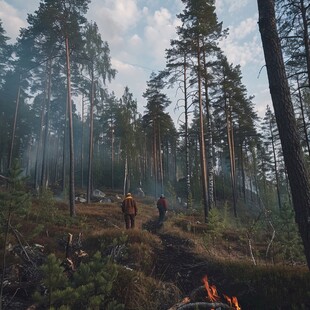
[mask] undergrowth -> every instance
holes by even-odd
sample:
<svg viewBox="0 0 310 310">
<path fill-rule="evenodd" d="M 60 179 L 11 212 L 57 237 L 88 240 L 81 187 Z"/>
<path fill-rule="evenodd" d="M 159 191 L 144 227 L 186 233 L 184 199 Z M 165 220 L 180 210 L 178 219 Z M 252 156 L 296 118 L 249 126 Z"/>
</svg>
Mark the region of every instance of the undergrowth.
<svg viewBox="0 0 310 310">
<path fill-rule="evenodd" d="M 202 263 L 195 274 L 194 269 L 188 272 L 196 281 L 198 287 L 201 283 L 200 278 L 206 273 L 226 294 L 237 296 L 243 309 L 307 309 L 310 296 L 310 279 L 292 213 L 287 210 L 269 212 L 268 214 L 257 212 L 256 216 L 247 217 L 243 213 L 235 219 L 227 203 L 209 212 L 209 222 L 204 224 L 202 211 L 198 209 L 170 209 L 163 228 L 157 230 L 152 226 L 156 221 L 158 215 L 153 199 L 145 197 L 138 203 L 137 230 L 124 230 L 124 220 L 118 203 L 100 204 L 77 204 L 77 218 L 70 218 L 68 206 L 61 202 L 53 202 L 49 192 L 45 192 L 33 202 L 32 207 L 27 209 L 27 214 L 16 219 L 11 225 L 15 225 L 28 244 L 40 244 L 44 246 L 44 253 L 47 259 L 40 268 L 41 280 L 36 286 L 31 302 L 35 302 L 43 309 L 95 309 L 162 310 L 167 309 L 184 298 L 180 289 L 173 281 L 163 280 L 162 276 L 157 274 L 155 267 L 158 263 L 158 255 L 165 250 L 162 239 L 165 236 L 176 236 L 178 240 L 185 240 L 189 250 Z M 67 275 L 61 265 L 65 258 L 65 243 L 68 233 L 72 234 L 74 242 L 81 236 L 82 249 L 89 255 L 73 273 Z M 16 258 L 8 257 L 8 264 L 16 265 Z M 11 243 L 16 242 L 12 233 L 8 238 Z M 287 308 L 290 303 L 292 308 Z"/>
</svg>

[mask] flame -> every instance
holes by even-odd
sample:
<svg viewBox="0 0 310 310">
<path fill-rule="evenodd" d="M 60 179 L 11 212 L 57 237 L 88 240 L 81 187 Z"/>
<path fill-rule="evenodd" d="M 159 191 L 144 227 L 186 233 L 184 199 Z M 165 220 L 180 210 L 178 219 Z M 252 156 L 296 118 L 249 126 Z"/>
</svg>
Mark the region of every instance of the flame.
<svg viewBox="0 0 310 310">
<path fill-rule="evenodd" d="M 221 298 L 218 295 L 216 287 L 213 285 L 209 285 L 207 276 L 205 275 L 203 279 L 202 279 L 204 283 L 205 288 L 208 294 L 208 298 L 213 302 L 218 300 Z"/>
<path fill-rule="evenodd" d="M 238 303 L 237 297 L 233 296 L 232 299 L 232 303 L 236 310 L 241 310 L 241 309 Z"/>
<path fill-rule="evenodd" d="M 234 296 L 231 298 L 224 294 L 223 295 L 225 299 L 226 299 L 229 304 L 230 307 L 232 307 L 237 310 L 241 310 L 241 308 L 238 303 L 237 297 Z"/>
<path fill-rule="evenodd" d="M 232 299 L 226 295 L 224 293 L 223 295 L 225 299 L 226 299 L 229 304 L 230 308 L 232 305 Z"/>
<path fill-rule="evenodd" d="M 219 301 L 220 299 L 219 295 L 218 295 L 216 287 L 213 285 L 209 285 L 208 279 L 206 274 L 202 280 L 203 282 L 208 295 L 209 300 L 212 302 Z M 229 304 L 229 306 L 236 310 L 241 310 L 241 308 L 238 303 L 237 297 L 231 297 L 231 298 L 224 294 L 223 295 L 225 299 L 226 299 Z"/>
</svg>

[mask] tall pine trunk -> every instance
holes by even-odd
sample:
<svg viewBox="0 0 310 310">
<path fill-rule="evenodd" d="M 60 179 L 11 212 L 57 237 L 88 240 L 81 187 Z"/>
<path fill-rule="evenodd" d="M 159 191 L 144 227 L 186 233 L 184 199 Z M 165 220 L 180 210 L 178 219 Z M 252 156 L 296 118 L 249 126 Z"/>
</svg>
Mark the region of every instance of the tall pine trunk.
<svg viewBox="0 0 310 310">
<path fill-rule="evenodd" d="M 185 118 L 185 125 L 184 123 L 185 129 L 185 148 L 186 168 L 186 190 L 187 204 L 187 208 L 191 208 L 192 206 L 191 183 L 190 173 L 189 154 L 189 147 L 188 118 L 188 113 L 187 82 L 187 73 L 186 58 L 186 54 L 184 57 L 184 79 L 183 83 L 184 87 L 184 98 Z"/>
<path fill-rule="evenodd" d="M 71 94 L 71 78 L 70 67 L 69 46 L 69 42 L 68 37 L 67 35 L 65 39 L 66 49 L 66 55 L 67 77 L 67 83 L 68 99 L 68 103 L 69 125 L 69 139 L 70 153 L 69 151 L 70 157 L 70 166 L 69 193 L 70 215 L 71 216 L 75 216 L 76 214 L 75 203 L 75 190 L 74 173 L 75 175 L 74 168 L 74 146 L 73 123 L 73 116 Z"/>
<path fill-rule="evenodd" d="M 42 161 L 41 174 L 41 188 L 46 190 L 48 181 L 47 180 L 47 150 L 49 146 L 48 140 L 49 134 L 49 119 L 50 109 L 51 89 L 51 79 L 52 63 L 51 59 L 48 60 L 47 71 L 48 76 L 47 79 L 47 94 L 46 107 L 45 124 L 43 144 L 42 143 L 43 149 Z"/>
<path fill-rule="evenodd" d="M 281 202 L 280 189 L 279 178 L 278 167 L 278 163 L 276 153 L 275 143 L 275 139 L 272 127 L 272 119 L 270 119 L 269 122 L 269 126 L 271 137 L 271 141 L 272 151 L 274 163 L 274 169 L 276 181 L 276 186 L 278 202 L 279 209 L 281 209 Z"/>
<path fill-rule="evenodd" d="M 237 191 L 236 180 L 236 173 L 235 162 L 234 141 L 233 126 L 231 112 L 231 108 L 227 103 L 225 98 L 225 113 L 226 117 L 227 133 L 227 142 L 229 150 L 230 168 L 231 185 L 232 189 L 233 202 L 233 206 L 234 216 L 237 217 L 237 196 L 236 189 Z"/>
<path fill-rule="evenodd" d="M 158 193 L 157 192 L 158 171 L 157 158 L 157 151 L 156 134 L 156 123 L 154 118 L 153 121 L 153 162 L 154 172 L 153 170 L 154 178 L 154 198 L 156 199 Z"/>
<path fill-rule="evenodd" d="M 310 186 L 308 174 L 302 150 L 296 121 L 293 107 L 281 49 L 280 40 L 277 32 L 275 15 L 274 0 L 257 0 L 259 15 L 259 28 L 261 35 L 268 76 L 270 91 L 275 112 L 277 122 L 286 166 L 292 195 L 293 204 L 295 211 L 295 217 L 303 243 L 309 270 L 310 268 Z"/>
<path fill-rule="evenodd" d="M 90 121 L 89 128 L 89 142 L 88 171 L 87 195 L 87 203 L 90 203 L 92 190 L 92 176 L 93 156 L 93 149 L 94 145 L 93 138 L 93 130 L 94 124 L 93 126 L 94 96 L 94 72 L 92 69 L 91 80 L 91 91 L 90 102 L 90 106 L 89 123 Z"/>
<path fill-rule="evenodd" d="M 48 74 L 46 76 L 46 77 L 44 90 L 42 103 L 40 121 L 40 128 L 39 139 L 37 143 L 36 155 L 35 168 L 34 182 L 35 190 L 39 191 L 39 178 L 40 174 L 39 171 L 40 163 L 42 163 L 42 159 L 41 159 L 40 155 L 42 151 L 43 143 L 44 125 L 45 119 L 46 99 Z M 46 68 L 46 69 L 48 73 L 48 62 Z"/>
<path fill-rule="evenodd" d="M 301 91 L 301 87 L 300 85 L 298 75 L 297 78 L 298 96 L 298 100 L 300 104 L 301 115 L 302 119 L 304 136 L 305 136 L 305 142 L 307 147 L 308 155 L 309 157 L 310 155 L 310 146 L 308 134 L 308 125 L 305 118 L 305 112 L 303 100 Z"/>
<path fill-rule="evenodd" d="M 84 119 L 84 96 L 83 94 L 82 101 L 82 112 L 81 110 L 82 118 L 82 129 L 81 146 L 81 164 L 80 162 L 81 170 L 81 187 L 83 190 L 84 186 L 84 124 L 85 126 Z"/>
<path fill-rule="evenodd" d="M 206 58 L 205 49 L 203 52 L 204 74 L 205 99 L 206 101 L 205 105 L 206 107 L 206 120 L 207 124 L 206 137 L 207 145 L 206 149 L 207 155 L 207 169 L 208 191 L 208 201 L 209 209 L 212 209 L 214 206 L 214 176 L 213 153 L 213 143 L 212 120 L 212 115 L 210 109 L 210 102 L 208 94 L 208 88 L 207 69 Z"/>
<path fill-rule="evenodd" d="M 8 165 L 8 169 L 10 169 L 12 164 L 13 158 L 13 152 L 15 140 L 15 136 L 17 123 L 17 117 L 19 108 L 20 94 L 21 88 L 20 84 L 21 82 L 21 78 L 19 78 L 19 82 L 16 99 L 16 103 L 14 116 L 12 129 L 12 133 L 10 149 L 9 156 Z"/>
<path fill-rule="evenodd" d="M 308 2 L 306 6 L 305 7 L 304 0 L 300 0 L 301 8 L 302 19 L 303 25 L 303 40 L 305 48 L 306 63 L 307 67 L 308 83 L 309 88 L 310 86 L 310 50 L 309 33 L 308 29 L 309 25 L 309 16 L 307 16 L 307 10 L 309 9 L 309 5 Z"/>
<path fill-rule="evenodd" d="M 161 193 L 164 193 L 164 179 L 163 162 L 163 155 L 161 141 L 161 137 L 160 126 L 158 129 L 158 152 L 159 168 L 158 166 L 159 172 L 159 180 L 161 188 Z"/>
<path fill-rule="evenodd" d="M 201 170 L 202 192 L 203 196 L 204 216 L 204 220 L 207 224 L 208 220 L 208 213 L 209 209 L 208 202 L 207 177 L 206 164 L 206 152 L 205 147 L 204 124 L 203 106 L 202 101 L 202 94 L 201 71 L 201 63 L 200 46 L 199 37 L 197 41 L 198 45 L 197 50 L 198 73 L 198 88 L 199 110 L 199 122 L 200 128 L 199 132 L 200 140 L 200 158 Z"/>
</svg>

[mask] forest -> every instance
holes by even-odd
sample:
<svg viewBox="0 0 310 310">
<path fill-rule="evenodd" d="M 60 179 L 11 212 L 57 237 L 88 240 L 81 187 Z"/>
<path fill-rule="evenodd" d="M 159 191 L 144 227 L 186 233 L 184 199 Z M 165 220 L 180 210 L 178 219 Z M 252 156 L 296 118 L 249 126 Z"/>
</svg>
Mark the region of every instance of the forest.
<svg viewBox="0 0 310 310">
<path fill-rule="evenodd" d="M 151 74 L 143 94 L 147 103 L 143 114 L 139 113 L 135 94 L 126 86 L 120 99 L 109 88 L 109 83 L 118 76 L 112 65 L 109 43 L 102 38 L 96 22 L 87 20 L 86 15 L 91 0 L 41 0 L 38 9 L 27 17 L 27 27 L 21 29 L 15 43 L 11 44 L 0 19 L 0 175 L 1 275 L 0 310 L 7 309 L 21 287 L 14 291 L 7 278 L 10 266 L 22 265 L 16 257 L 26 255 L 28 282 L 35 283 L 35 287 L 27 288 L 27 307 L 36 302 L 39 309 L 241 309 L 232 300 L 224 304 L 208 294 L 209 301 L 179 302 L 201 283 L 184 283 L 174 277 L 184 267 L 169 250 L 181 251 L 187 267 L 204 266 L 197 258 L 204 252 L 209 258 L 208 273 L 241 300 L 242 309 L 307 309 L 310 305 L 309 269 L 310 265 L 310 191 L 309 169 L 310 71 L 309 16 L 310 4 L 303 0 L 258 0 L 258 20 L 273 106 L 267 106 L 263 118 L 258 117 L 251 97 L 242 81 L 241 66 L 231 64 L 217 43 L 229 33 L 217 19 L 215 0 L 181 0 L 185 9 L 177 15 L 181 23 L 166 53 L 166 68 Z M 77 235 L 83 231 L 83 246 L 89 261 L 70 270 L 56 261 L 63 255 L 69 258 L 69 240 L 64 254 L 52 243 L 61 235 Z M 131 192 L 145 211 L 137 231 L 124 232 L 119 205 L 126 192 Z M 261 293 L 257 282 L 270 273 L 281 282 L 287 277 L 287 289 L 278 296 L 277 283 L 266 284 L 268 292 L 273 292 L 278 305 L 268 304 L 269 295 L 254 304 L 249 300 L 256 294 L 243 286 L 253 287 L 257 296 Z M 162 193 L 169 200 L 169 212 L 163 229 L 157 231 L 155 202 Z M 136 303 L 121 291 L 122 281 L 140 283 Z M 46 255 L 43 259 L 38 253 L 31 258 L 22 239 L 33 246 L 45 242 Z M 178 105 L 182 123 L 178 129 L 166 108 Z M 168 272 L 160 267 L 159 260 L 170 261 L 169 268 L 180 263 L 181 269 Z M 176 87 L 181 95 L 175 103 L 167 96 L 167 89 Z M 297 298 L 292 306 L 288 288 L 295 286 Z M 236 286 L 229 286 L 220 272 L 222 267 Z M 17 243 L 24 254 L 12 256 L 12 245 Z M 46 293 L 38 293 L 37 284 L 44 280 Z M 139 254 L 136 265 L 131 262 L 129 253 Z M 83 284 L 83 277 L 99 287 L 91 288 Z M 135 273 L 133 277 L 121 265 L 132 267 Z M 68 296 L 75 296 L 75 303 L 66 303 Z M 97 270 L 98 278 L 89 274 L 91 268 Z M 170 291 L 163 296 L 161 284 Z M 251 276 L 243 280 L 240 272 Z M 183 244 L 187 242 L 191 245 L 186 250 Z M 65 279 L 62 267 L 69 275 Z M 27 309 L 15 304 L 15 309 Z M 146 286 L 142 295 L 143 278 Z M 154 302 L 155 295 L 162 303 Z M 107 255 L 108 259 L 103 261 L 102 255 Z M 164 283 L 155 283 L 153 278 Z"/>
</svg>

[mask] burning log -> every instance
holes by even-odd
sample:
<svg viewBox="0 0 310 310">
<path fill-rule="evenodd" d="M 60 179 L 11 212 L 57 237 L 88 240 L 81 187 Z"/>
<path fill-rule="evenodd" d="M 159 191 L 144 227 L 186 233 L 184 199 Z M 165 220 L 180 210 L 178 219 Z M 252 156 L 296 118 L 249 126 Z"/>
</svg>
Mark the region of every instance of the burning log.
<svg viewBox="0 0 310 310">
<path fill-rule="evenodd" d="M 191 292 L 190 296 L 183 299 L 183 301 L 175 305 L 167 310 L 187 310 L 191 309 L 196 310 L 196 309 L 200 310 L 204 309 L 205 310 L 211 309 L 215 310 L 226 309 L 237 310 L 241 310 L 236 297 L 231 298 L 224 294 L 223 295 L 224 299 L 229 303 L 222 302 L 220 297 L 215 286 L 209 284 L 207 276 L 202 279 L 204 286 L 200 286 L 200 287 Z"/>
<path fill-rule="evenodd" d="M 174 307 L 173 307 L 168 310 L 191 310 L 189 309 L 196 310 L 207 310 L 211 309 L 215 310 L 228 309 L 235 310 L 235 308 L 231 307 L 228 305 L 224 303 L 218 302 L 211 303 L 207 302 L 196 302 L 194 303 L 190 303 L 183 305 L 180 306 L 176 308 Z"/>
</svg>

